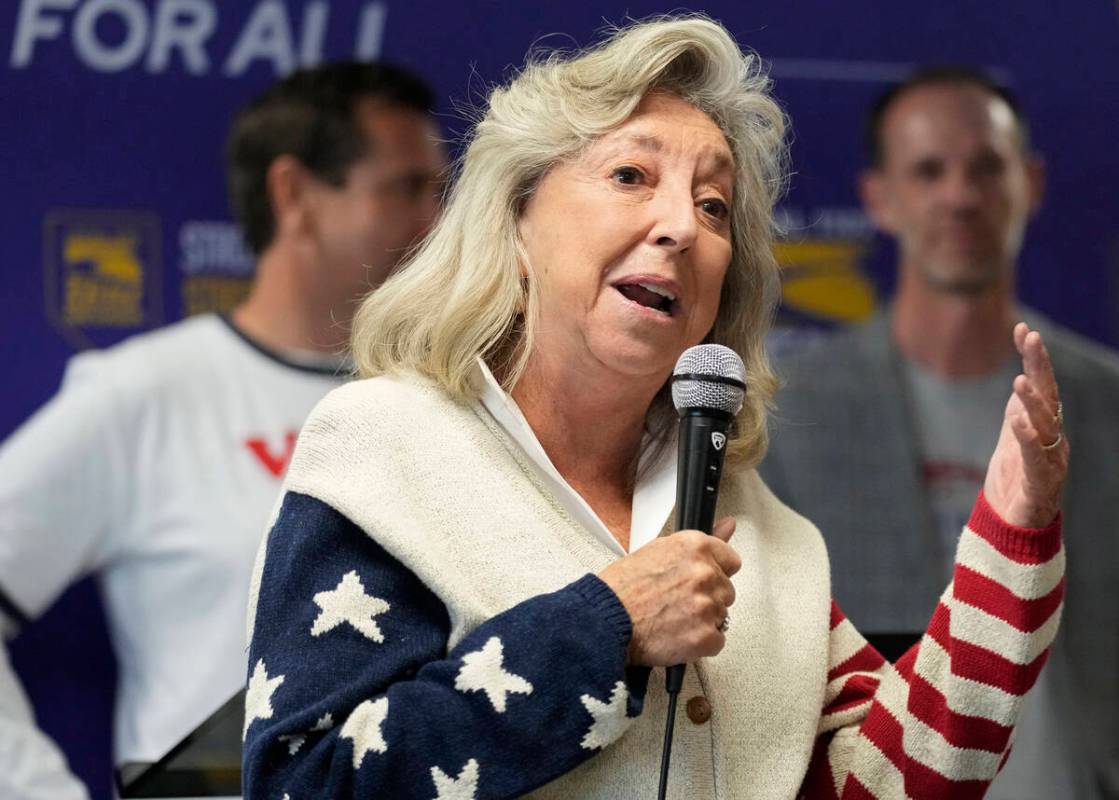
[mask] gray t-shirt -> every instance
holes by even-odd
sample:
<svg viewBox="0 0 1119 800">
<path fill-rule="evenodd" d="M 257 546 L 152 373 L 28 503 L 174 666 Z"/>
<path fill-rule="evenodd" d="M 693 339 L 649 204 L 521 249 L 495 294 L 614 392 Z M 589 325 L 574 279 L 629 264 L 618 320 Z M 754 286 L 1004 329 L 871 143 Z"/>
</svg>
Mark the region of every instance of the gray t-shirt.
<svg viewBox="0 0 1119 800">
<path fill-rule="evenodd" d="M 945 582 L 951 579 L 957 542 L 984 481 L 988 462 L 997 441 L 1006 404 L 1018 364 L 1011 360 L 991 375 L 961 380 L 947 380 L 926 370 L 914 363 L 905 361 L 903 373 L 907 382 L 921 460 L 921 470 L 940 544 L 940 564 Z"/>
<path fill-rule="evenodd" d="M 944 379 L 909 361 L 903 364 L 921 458 L 922 473 L 941 548 L 941 562 L 946 581 L 951 579 L 957 542 L 984 481 L 988 462 L 997 442 L 1007 402 L 1021 362 L 1013 358 L 989 376 L 953 381 Z M 1015 743 L 1011 757 L 988 791 L 987 800 L 1047 800 L 1076 797 L 1074 782 L 1068 768 L 1067 737 L 1060 732 L 1045 671 L 1028 695 L 1015 734 Z"/>
</svg>

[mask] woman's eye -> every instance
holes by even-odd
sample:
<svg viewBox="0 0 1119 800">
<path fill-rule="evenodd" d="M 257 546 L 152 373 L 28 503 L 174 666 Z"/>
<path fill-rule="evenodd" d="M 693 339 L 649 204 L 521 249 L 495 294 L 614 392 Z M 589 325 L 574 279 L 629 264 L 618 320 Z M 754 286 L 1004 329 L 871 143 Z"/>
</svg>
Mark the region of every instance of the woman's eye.
<svg viewBox="0 0 1119 800">
<path fill-rule="evenodd" d="M 729 210 L 726 204 L 722 200 L 714 199 L 707 199 L 700 202 L 701 209 L 707 214 L 719 220 L 726 220 L 729 216 Z"/>
<path fill-rule="evenodd" d="M 626 185 L 635 185 L 640 183 L 644 177 L 642 173 L 637 167 L 624 166 L 614 170 L 612 174 L 612 178 L 619 183 Z"/>
</svg>

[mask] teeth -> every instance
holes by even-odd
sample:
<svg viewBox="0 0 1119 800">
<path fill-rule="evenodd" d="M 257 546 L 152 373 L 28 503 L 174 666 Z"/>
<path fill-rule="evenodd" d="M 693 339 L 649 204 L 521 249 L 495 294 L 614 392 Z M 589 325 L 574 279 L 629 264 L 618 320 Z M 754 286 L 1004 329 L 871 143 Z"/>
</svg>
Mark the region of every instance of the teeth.
<svg viewBox="0 0 1119 800">
<path fill-rule="evenodd" d="M 671 292 L 664 288 L 659 286 L 647 283 L 638 283 L 638 285 L 647 290 L 666 298 L 671 301 L 675 301 L 676 297 Z"/>
</svg>

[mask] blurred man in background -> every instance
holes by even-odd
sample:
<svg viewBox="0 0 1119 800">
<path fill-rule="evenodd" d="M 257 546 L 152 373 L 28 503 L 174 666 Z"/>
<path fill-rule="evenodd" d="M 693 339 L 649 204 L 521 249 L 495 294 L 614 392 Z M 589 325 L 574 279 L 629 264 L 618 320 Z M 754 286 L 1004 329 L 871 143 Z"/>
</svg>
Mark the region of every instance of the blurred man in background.
<svg viewBox="0 0 1119 800">
<path fill-rule="evenodd" d="M 0 602 L 8 634 L 43 612 L 66 587 L 87 574 L 98 575 L 120 670 L 113 743 L 117 763 L 155 761 L 245 684 L 245 609 L 251 566 L 302 421 L 317 400 L 345 379 L 349 322 L 359 296 L 381 283 L 411 245 L 427 232 L 437 212 L 446 159 L 431 117 L 433 93 L 418 77 L 387 64 L 348 62 L 294 72 L 243 110 L 235 121 L 227 146 L 231 204 L 258 263 L 250 295 L 228 318 L 206 314 L 71 360 L 59 393 L 0 448 Z M 35 728 L 25 700 L 0 649 L 0 796 L 56 800 L 87 795 L 51 744 Z"/>
<path fill-rule="evenodd" d="M 897 242 L 898 288 L 892 305 L 869 322 L 788 357 L 780 367 L 788 387 L 781 393 L 772 447 L 761 471 L 779 496 L 820 525 L 833 560 L 834 596 L 859 629 L 887 644 L 923 629 L 951 567 L 957 541 L 986 470 L 986 457 L 998 435 L 1006 394 L 1017 373 L 1010 330 L 1022 317 L 1044 333 L 1062 391 L 1064 425 L 1074 453 L 1064 501 L 1068 585 L 1062 626 L 1045 671 L 1027 699 L 1012 756 L 987 796 L 1003 800 L 1119 798 L 1119 473 L 1113 461 L 1119 449 L 1119 357 L 1015 304 L 1015 272 L 1028 221 L 1040 206 L 1044 166 L 1031 149 L 1026 121 L 1014 97 L 981 74 L 960 68 L 923 71 L 881 97 L 869 116 L 870 166 L 859 186 L 867 213 L 878 228 Z M 1014 636 L 1013 620 L 991 636 Z M 1053 265 L 1072 277 L 1076 265 Z M 1045 615 L 1046 598 L 1037 598 L 1038 614 Z"/>
</svg>

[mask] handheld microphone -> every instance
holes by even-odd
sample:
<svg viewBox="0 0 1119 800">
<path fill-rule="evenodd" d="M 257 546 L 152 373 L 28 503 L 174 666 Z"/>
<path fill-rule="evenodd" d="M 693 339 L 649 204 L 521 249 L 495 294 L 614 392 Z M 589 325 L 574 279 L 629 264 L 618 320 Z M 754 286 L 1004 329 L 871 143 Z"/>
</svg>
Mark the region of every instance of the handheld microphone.
<svg viewBox="0 0 1119 800">
<path fill-rule="evenodd" d="M 700 530 L 708 534 L 712 532 L 729 428 L 744 402 L 746 389 L 744 362 L 732 349 L 717 344 L 702 344 L 688 349 L 678 359 L 671 381 L 673 401 L 679 415 L 676 511 L 676 530 Z M 668 715 L 662 759 L 659 798 L 664 799 L 666 789 L 677 698 L 683 684 L 685 665 L 669 666 L 666 675 L 666 689 L 669 695 Z"/>
<path fill-rule="evenodd" d="M 744 365 L 742 359 L 731 349 L 716 343 L 691 347 L 681 355 L 674 370 L 671 386 L 673 401 L 679 415 L 677 493 L 676 498 L 676 530 L 696 529 L 711 534 L 729 428 L 743 404 L 746 390 Z"/>
</svg>

